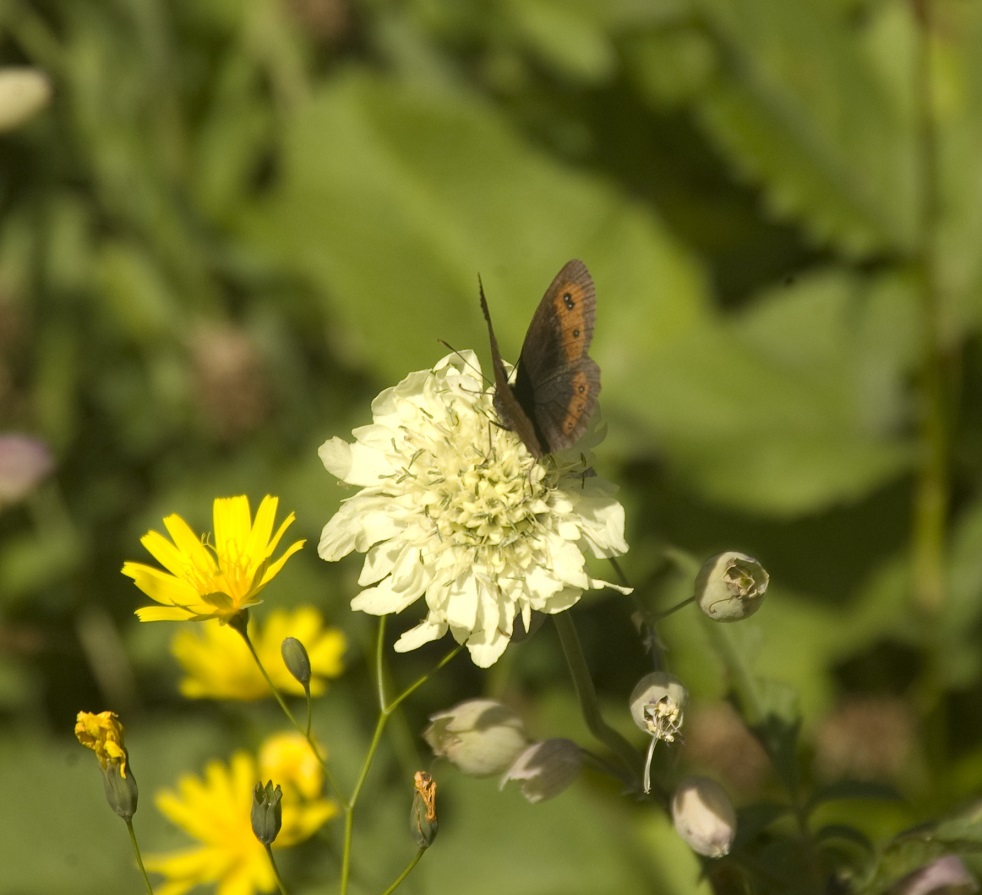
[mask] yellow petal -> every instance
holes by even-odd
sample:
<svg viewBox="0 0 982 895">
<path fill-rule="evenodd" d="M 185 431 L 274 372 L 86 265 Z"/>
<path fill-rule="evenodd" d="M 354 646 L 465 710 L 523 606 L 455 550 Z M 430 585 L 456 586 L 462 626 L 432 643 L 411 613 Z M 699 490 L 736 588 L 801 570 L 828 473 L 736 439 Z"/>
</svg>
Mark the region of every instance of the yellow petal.
<svg viewBox="0 0 982 895">
<path fill-rule="evenodd" d="M 187 606 L 200 603 L 197 591 L 187 582 L 157 568 L 134 562 L 126 562 L 122 569 L 122 573 L 132 578 L 139 589 L 152 599 L 165 605 Z"/>
<path fill-rule="evenodd" d="M 273 521 L 276 517 L 276 510 L 279 505 L 279 498 L 267 494 L 259 505 L 246 546 L 250 556 L 255 556 L 260 562 L 271 554 L 276 545 L 270 543 L 269 537 L 273 530 Z M 289 525 L 289 521 L 285 524 Z"/>
<path fill-rule="evenodd" d="M 227 556 L 229 544 L 238 544 L 240 551 L 247 542 L 251 527 L 249 503 L 247 496 L 242 495 L 229 498 L 218 498 L 214 501 L 213 510 L 215 548 L 220 558 Z"/>
<path fill-rule="evenodd" d="M 208 548 L 203 544 L 201 539 L 179 515 L 172 514 L 164 518 L 163 522 L 175 545 L 180 554 L 183 554 L 183 560 L 186 569 L 188 562 L 196 568 L 211 569 L 215 568 L 215 560 Z"/>
</svg>

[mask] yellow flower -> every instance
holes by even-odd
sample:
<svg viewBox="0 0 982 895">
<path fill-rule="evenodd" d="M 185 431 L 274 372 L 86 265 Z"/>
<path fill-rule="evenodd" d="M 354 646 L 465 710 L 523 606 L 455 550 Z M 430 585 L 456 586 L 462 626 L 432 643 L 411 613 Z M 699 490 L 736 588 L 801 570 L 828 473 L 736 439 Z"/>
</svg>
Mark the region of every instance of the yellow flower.
<svg viewBox="0 0 982 895">
<path fill-rule="evenodd" d="M 273 534 L 273 524 L 279 499 L 268 495 L 263 498 L 253 523 L 247 497 L 218 498 L 213 502 L 214 541 L 200 539 L 180 516 L 173 514 L 163 520 L 172 542 L 156 531 L 149 531 L 140 542 L 167 571 L 135 562 L 124 562 L 122 573 L 133 578 L 138 587 L 161 606 L 143 607 L 135 611 L 141 621 L 219 619 L 225 624 L 243 610 L 260 602 L 258 594 L 280 571 L 289 557 L 303 546 L 304 540 L 295 542 L 274 562 L 271 558 L 285 531 L 295 518 L 292 512 Z"/>
<path fill-rule="evenodd" d="M 216 760 L 208 764 L 202 777 L 187 775 L 179 779 L 176 790 L 162 790 L 155 799 L 158 809 L 172 822 L 201 843 L 183 850 L 150 856 L 145 862 L 147 869 L 162 874 L 167 881 L 154 889 L 157 895 L 182 895 L 198 885 L 214 884 L 218 895 L 251 895 L 276 889 L 275 878 L 263 846 L 252 832 L 251 813 L 254 788 L 257 782 L 274 776 L 256 757 L 245 751 L 238 751 L 228 764 Z M 301 793 L 310 791 L 310 765 L 302 760 L 293 764 L 282 762 L 275 767 L 276 782 L 283 788 L 282 828 L 272 848 L 278 849 L 295 845 L 307 839 L 339 810 L 336 804 L 322 797 L 302 798 Z M 323 773 L 318 766 L 316 793 L 322 791 Z M 299 735 L 290 735 L 303 743 L 309 756 L 310 749 Z M 297 780 L 305 781 L 301 789 Z"/>
<path fill-rule="evenodd" d="M 127 768 L 128 756 L 123 744 L 124 729 L 116 714 L 110 711 L 105 711 L 98 714 L 81 711 L 77 713 L 75 729 L 76 737 L 82 745 L 94 751 L 100 763 L 107 801 L 116 814 L 128 822 L 132 819 L 138 804 L 138 787 L 131 769 Z"/>
<path fill-rule="evenodd" d="M 287 796 L 293 791 L 301 799 L 309 800 L 314 799 L 320 794 L 323 787 L 324 779 L 323 767 L 304 737 L 294 732 L 286 732 L 271 736 L 265 740 L 259 751 L 259 764 L 262 770 L 262 779 L 272 779 L 282 787 Z"/>
<path fill-rule="evenodd" d="M 178 629 L 171 643 L 171 650 L 186 674 L 180 683 L 181 694 L 189 698 L 253 700 L 269 697 L 270 691 L 243 639 L 232 634 L 215 620 L 192 628 Z M 326 690 L 325 678 L 339 677 L 343 670 L 342 657 L 347 645 L 345 636 L 339 629 L 325 626 L 320 614 L 313 606 L 301 606 L 291 610 L 281 609 L 270 612 L 261 625 L 251 620 L 248 635 L 279 692 L 303 696 L 303 688 L 287 669 L 280 653 L 282 641 L 288 636 L 297 637 L 305 646 L 310 658 L 313 675 L 310 682 L 312 695 L 319 695 Z"/>
<path fill-rule="evenodd" d="M 105 711 L 97 714 L 83 711 L 78 711 L 74 734 L 82 745 L 94 751 L 103 770 L 107 771 L 112 767 L 118 767 L 121 778 L 126 778 L 126 768 L 127 754 L 123 744 L 124 729 L 115 712 Z"/>
</svg>

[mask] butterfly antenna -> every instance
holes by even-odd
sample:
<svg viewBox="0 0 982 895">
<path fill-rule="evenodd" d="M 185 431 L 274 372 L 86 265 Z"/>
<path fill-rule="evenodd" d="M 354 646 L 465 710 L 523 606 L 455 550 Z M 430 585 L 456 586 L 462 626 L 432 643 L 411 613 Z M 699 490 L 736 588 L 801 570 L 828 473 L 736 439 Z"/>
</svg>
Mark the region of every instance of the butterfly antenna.
<svg viewBox="0 0 982 895">
<path fill-rule="evenodd" d="M 437 342 L 454 354 L 463 361 L 465 365 L 487 382 L 489 381 L 487 376 L 476 366 L 472 363 L 458 350 L 445 340 L 437 338 Z"/>
</svg>

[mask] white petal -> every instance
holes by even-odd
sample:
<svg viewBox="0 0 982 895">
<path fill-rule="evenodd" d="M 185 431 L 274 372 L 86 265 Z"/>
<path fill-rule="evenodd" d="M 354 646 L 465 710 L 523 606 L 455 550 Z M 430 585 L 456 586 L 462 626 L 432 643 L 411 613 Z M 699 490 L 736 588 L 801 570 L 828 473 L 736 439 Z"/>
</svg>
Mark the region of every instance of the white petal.
<svg viewBox="0 0 982 895">
<path fill-rule="evenodd" d="M 326 469 L 333 475 L 342 480 L 347 480 L 347 476 L 351 466 L 351 445 L 339 437 L 334 437 L 322 444 L 318 450 L 318 455 Z"/>
<path fill-rule="evenodd" d="M 394 649 L 398 652 L 407 652 L 443 637 L 447 630 L 447 624 L 433 623 L 428 619 L 406 632 L 395 642 Z"/>
<path fill-rule="evenodd" d="M 580 518 L 582 537 L 596 557 L 608 557 L 620 555 L 626 552 L 628 548 L 624 536 L 625 517 L 623 507 L 611 497 L 598 495 L 594 497 L 586 497 L 577 503 L 576 511 Z"/>
<path fill-rule="evenodd" d="M 358 585 L 365 586 L 376 583 L 390 574 L 399 557 L 407 548 L 402 539 L 394 540 L 390 538 L 379 543 L 368 550 L 363 567 L 358 579 Z"/>
<path fill-rule="evenodd" d="M 361 611 L 374 615 L 383 615 L 400 612 L 418 599 L 420 594 L 395 593 L 384 582 L 376 587 L 367 588 L 357 595 L 351 602 L 351 608 L 356 611 Z"/>
<path fill-rule="evenodd" d="M 477 620 L 478 604 L 477 582 L 473 575 L 468 575 L 455 582 L 452 587 L 447 590 L 446 619 L 452 628 L 474 629 Z"/>
<path fill-rule="evenodd" d="M 633 593 L 634 587 L 626 586 L 600 579 L 590 578 L 590 589 L 601 589 L 608 588 L 626 595 Z"/>
<path fill-rule="evenodd" d="M 416 546 L 411 547 L 407 546 L 397 558 L 390 579 L 390 586 L 394 592 L 404 592 L 422 595 L 432 580 L 432 576 L 427 568 L 420 560 L 420 551 Z"/>
<path fill-rule="evenodd" d="M 554 537 L 549 539 L 548 546 L 551 557 L 551 570 L 553 575 L 562 582 L 584 588 L 588 586 L 588 577 L 585 571 L 585 561 L 583 555 L 578 546 L 574 543 Z"/>
<path fill-rule="evenodd" d="M 541 607 L 534 607 L 548 614 L 556 614 L 560 612 L 565 611 L 577 603 L 581 598 L 583 593 L 582 589 L 573 587 L 563 589 L 552 595 L 546 603 Z"/>
<path fill-rule="evenodd" d="M 500 658 L 510 641 L 508 637 L 499 636 L 486 643 L 474 643 L 470 641 L 466 644 L 472 660 L 477 667 L 486 668 L 491 666 Z"/>
</svg>

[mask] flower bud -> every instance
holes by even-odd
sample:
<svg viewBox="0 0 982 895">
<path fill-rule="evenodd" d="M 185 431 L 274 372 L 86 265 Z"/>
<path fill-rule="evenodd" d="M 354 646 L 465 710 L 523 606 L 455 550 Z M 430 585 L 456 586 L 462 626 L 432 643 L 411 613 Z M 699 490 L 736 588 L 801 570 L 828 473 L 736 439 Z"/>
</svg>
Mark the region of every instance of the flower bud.
<svg viewBox="0 0 982 895">
<path fill-rule="evenodd" d="M 137 783 L 131 767 L 125 777 L 121 774 L 119 767 L 113 766 L 103 771 L 104 788 L 109 805 L 118 816 L 127 821 L 131 819 L 137 810 L 139 793 Z"/>
<path fill-rule="evenodd" d="M 274 786 L 271 780 L 264 785 L 258 782 L 254 788 L 254 796 L 251 812 L 251 824 L 255 836 L 264 846 L 270 846 L 275 840 L 282 826 L 282 791 L 279 785 Z"/>
<path fill-rule="evenodd" d="M 414 793 L 410 816 L 410 829 L 420 850 L 428 848 L 433 842 L 437 834 L 439 826 L 435 803 L 437 784 L 430 774 L 422 771 L 417 771 L 414 776 Z"/>
<path fill-rule="evenodd" d="M 464 701 L 451 709 L 430 716 L 431 724 L 422 734 L 436 756 L 445 757 L 466 774 L 479 777 L 500 773 L 510 766 L 529 741 L 522 720 L 509 708 L 497 701 L 485 699 Z"/>
<path fill-rule="evenodd" d="M 309 688 L 311 677 L 311 666 L 309 656 L 302 642 L 293 637 L 286 637 L 281 644 L 281 652 L 284 663 L 293 676 L 304 688 L 305 692 L 309 692 Z"/>
<path fill-rule="evenodd" d="M 722 786 L 709 778 L 694 776 L 683 780 L 677 788 L 672 801 L 672 815 L 675 828 L 682 839 L 697 853 L 708 857 L 717 858 L 727 855 L 736 833 L 736 815 L 733 805 Z"/>
<path fill-rule="evenodd" d="M 566 789 L 577 778 L 582 766 L 582 751 L 577 744 L 567 739 L 556 738 L 532 744 L 522 752 L 501 779 L 499 789 L 512 780 L 519 781 L 523 796 L 532 804 L 549 799 Z"/>
<path fill-rule="evenodd" d="M 26 122 L 47 105 L 50 100 L 52 90 L 49 78 L 39 70 L 25 66 L 21 67 L 11 67 L 0 68 L 0 132 L 12 130 Z"/>
<path fill-rule="evenodd" d="M 712 619 L 720 621 L 736 621 L 749 617 L 759 609 L 768 586 L 769 576 L 765 569 L 752 557 L 736 552 L 726 552 L 705 560 L 695 580 L 695 598 L 701 610 Z"/>
</svg>

